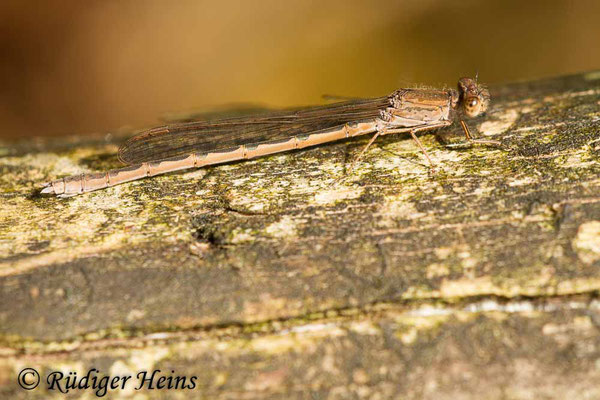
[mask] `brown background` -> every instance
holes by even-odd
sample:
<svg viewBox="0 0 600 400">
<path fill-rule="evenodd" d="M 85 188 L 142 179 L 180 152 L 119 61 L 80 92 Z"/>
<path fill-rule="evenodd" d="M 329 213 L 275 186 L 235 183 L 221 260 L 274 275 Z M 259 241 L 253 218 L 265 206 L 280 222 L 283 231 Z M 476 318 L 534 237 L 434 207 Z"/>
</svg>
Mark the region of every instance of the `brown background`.
<svg viewBox="0 0 600 400">
<path fill-rule="evenodd" d="M 40 135 L 79 134 L 115 131 L 125 126 L 139 128 L 156 123 L 165 113 L 197 110 L 210 105 L 242 102 L 286 106 L 320 102 L 324 93 L 355 96 L 375 96 L 415 82 L 431 85 L 453 85 L 458 76 L 479 73 L 481 81 L 493 83 L 570 73 L 600 68 L 600 2 L 596 1 L 406 1 L 95 1 L 2 1 L 0 10 L 0 137 L 9 138 Z"/>
</svg>

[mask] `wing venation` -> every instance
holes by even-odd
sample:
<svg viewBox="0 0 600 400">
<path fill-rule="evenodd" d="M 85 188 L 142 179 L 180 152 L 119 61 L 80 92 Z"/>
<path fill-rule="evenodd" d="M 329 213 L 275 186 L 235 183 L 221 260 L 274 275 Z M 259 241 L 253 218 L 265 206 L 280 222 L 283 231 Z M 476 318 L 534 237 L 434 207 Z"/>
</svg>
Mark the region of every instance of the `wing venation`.
<svg viewBox="0 0 600 400">
<path fill-rule="evenodd" d="M 226 148 L 236 147 L 241 145 L 283 139 L 293 136 L 306 134 L 356 121 L 372 119 L 380 116 L 380 111 L 390 105 L 387 96 L 373 99 L 359 100 L 289 111 L 282 111 L 254 116 L 190 122 L 169 125 L 151 129 L 129 139 L 119 150 L 119 159 L 127 164 L 134 164 L 165 159 L 176 156 L 214 151 Z"/>
</svg>

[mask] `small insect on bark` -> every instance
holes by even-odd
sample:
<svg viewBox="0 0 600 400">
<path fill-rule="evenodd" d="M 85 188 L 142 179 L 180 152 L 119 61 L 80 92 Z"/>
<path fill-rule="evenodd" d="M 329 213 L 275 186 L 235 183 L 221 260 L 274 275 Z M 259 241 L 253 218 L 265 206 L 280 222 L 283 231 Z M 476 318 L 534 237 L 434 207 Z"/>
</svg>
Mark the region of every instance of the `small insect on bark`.
<svg viewBox="0 0 600 400">
<path fill-rule="evenodd" d="M 314 146 L 363 135 L 375 134 L 356 158 L 352 165 L 356 164 L 379 136 L 400 133 L 409 133 L 433 168 L 433 162 L 416 134 L 449 126 L 458 118 L 464 131 L 467 144 L 479 143 L 499 146 L 500 142 L 474 139 L 463 119 L 475 117 L 485 112 L 488 107 L 490 98 L 488 90 L 471 78 L 461 78 L 458 82 L 458 90 L 412 89 L 399 89 L 388 96 L 369 99 L 358 99 L 326 105 L 259 115 L 215 120 L 187 122 L 153 128 L 133 137 L 119 148 L 119 159 L 129 166 L 100 173 L 87 173 L 62 178 L 45 184 L 40 193 L 69 197 L 168 172 L 254 158 L 267 155 Z"/>
</svg>

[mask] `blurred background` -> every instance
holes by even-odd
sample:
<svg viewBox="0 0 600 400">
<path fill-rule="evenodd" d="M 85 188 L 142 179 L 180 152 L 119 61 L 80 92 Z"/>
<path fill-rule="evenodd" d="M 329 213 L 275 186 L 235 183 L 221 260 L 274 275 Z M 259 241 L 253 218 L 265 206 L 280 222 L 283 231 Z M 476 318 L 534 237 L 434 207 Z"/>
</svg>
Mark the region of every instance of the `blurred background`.
<svg viewBox="0 0 600 400">
<path fill-rule="evenodd" d="M 600 68 L 600 1 L 528 0 L 419 0 L 375 1 L 331 0 L 174 1 L 146 0 L 71 0 L 41 1 L 1 0 L 0 13 L 0 138 L 112 132 L 126 127 L 141 128 L 156 124 L 164 114 L 200 110 L 212 104 L 253 103 L 278 107 L 323 103 L 322 95 L 377 96 L 414 83 L 453 87 L 459 76 L 479 74 L 479 80 L 488 84 L 572 73 Z"/>
</svg>

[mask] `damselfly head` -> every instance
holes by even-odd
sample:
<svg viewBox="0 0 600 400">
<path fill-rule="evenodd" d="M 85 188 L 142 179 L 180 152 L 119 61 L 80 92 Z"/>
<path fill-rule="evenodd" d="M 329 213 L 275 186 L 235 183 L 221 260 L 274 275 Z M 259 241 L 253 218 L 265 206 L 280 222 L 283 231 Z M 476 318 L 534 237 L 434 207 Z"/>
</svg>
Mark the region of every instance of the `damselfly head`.
<svg viewBox="0 0 600 400">
<path fill-rule="evenodd" d="M 488 107 L 490 98 L 489 91 L 483 86 L 477 83 L 476 80 L 469 78 L 461 78 L 458 83 L 458 87 L 460 94 L 460 102 L 464 110 L 465 115 L 469 117 L 475 117 L 485 112 Z"/>
</svg>

